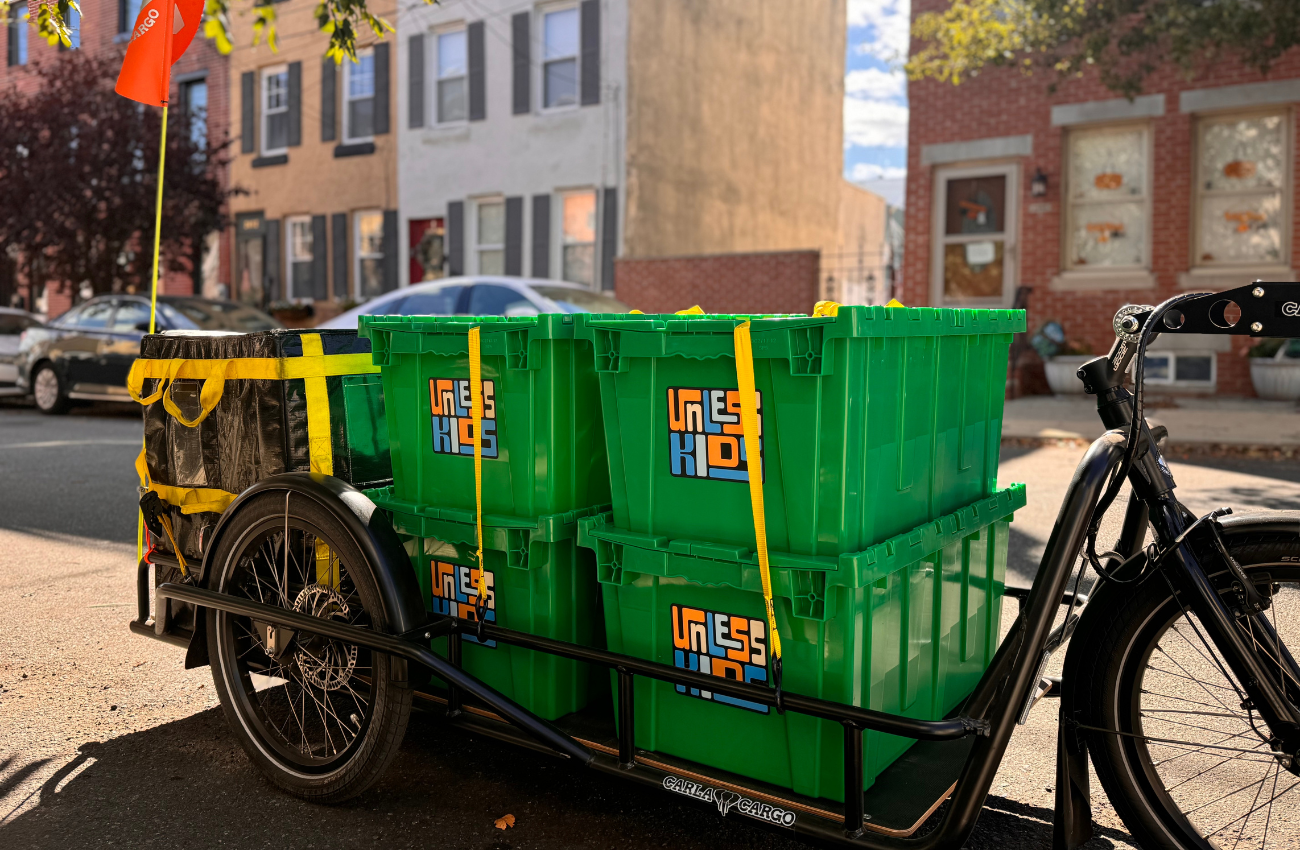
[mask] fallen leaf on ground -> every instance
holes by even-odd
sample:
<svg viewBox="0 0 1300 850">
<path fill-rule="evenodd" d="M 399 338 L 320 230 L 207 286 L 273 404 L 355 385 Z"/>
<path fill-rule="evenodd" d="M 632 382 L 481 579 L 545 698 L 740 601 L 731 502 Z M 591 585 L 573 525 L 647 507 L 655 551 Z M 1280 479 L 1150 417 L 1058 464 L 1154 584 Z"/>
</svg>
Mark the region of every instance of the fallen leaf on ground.
<svg viewBox="0 0 1300 850">
<path fill-rule="evenodd" d="M 502 817 L 495 820 L 494 824 L 497 829 L 505 830 L 514 826 L 515 824 L 515 818 L 513 814 L 507 814 Z"/>
</svg>

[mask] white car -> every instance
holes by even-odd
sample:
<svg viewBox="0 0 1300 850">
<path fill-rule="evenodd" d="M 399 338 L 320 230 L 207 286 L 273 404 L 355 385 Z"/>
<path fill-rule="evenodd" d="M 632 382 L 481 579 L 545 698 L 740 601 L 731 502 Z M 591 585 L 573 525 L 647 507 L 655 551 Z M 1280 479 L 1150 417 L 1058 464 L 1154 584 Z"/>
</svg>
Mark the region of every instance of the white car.
<svg viewBox="0 0 1300 850">
<path fill-rule="evenodd" d="M 7 308 L 0 308 L 0 395 L 18 395 L 25 394 L 25 390 L 16 386 L 18 376 L 17 359 L 20 349 L 20 341 L 22 333 L 29 328 L 42 326 L 40 317 L 22 310 Z"/>
<path fill-rule="evenodd" d="M 630 308 L 613 298 L 580 285 L 552 280 L 513 277 L 465 276 L 421 283 L 386 293 L 318 325 L 321 329 L 355 329 L 361 315 L 410 315 L 531 316 L 543 313 L 628 313 Z"/>
</svg>

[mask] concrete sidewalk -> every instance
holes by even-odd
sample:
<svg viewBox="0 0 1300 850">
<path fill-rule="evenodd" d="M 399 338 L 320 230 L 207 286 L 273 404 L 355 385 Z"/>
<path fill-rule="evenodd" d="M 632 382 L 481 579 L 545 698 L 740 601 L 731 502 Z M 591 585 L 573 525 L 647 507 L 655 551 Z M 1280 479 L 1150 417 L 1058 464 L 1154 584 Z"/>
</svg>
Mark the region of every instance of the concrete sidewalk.
<svg viewBox="0 0 1300 850">
<path fill-rule="evenodd" d="M 1280 452 L 1289 456 L 1300 452 L 1300 411 L 1293 402 L 1223 397 L 1162 397 L 1157 401 L 1148 395 L 1145 418 L 1152 424 L 1164 424 L 1169 430 L 1169 447 L 1188 451 L 1219 449 L 1235 452 Z M 1096 412 L 1094 396 L 1032 396 L 1007 401 L 1003 426 L 1003 439 L 1048 441 L 1065 439 L 1091 441 L 1102 433 L 1103 428 Z"/>
</svg>

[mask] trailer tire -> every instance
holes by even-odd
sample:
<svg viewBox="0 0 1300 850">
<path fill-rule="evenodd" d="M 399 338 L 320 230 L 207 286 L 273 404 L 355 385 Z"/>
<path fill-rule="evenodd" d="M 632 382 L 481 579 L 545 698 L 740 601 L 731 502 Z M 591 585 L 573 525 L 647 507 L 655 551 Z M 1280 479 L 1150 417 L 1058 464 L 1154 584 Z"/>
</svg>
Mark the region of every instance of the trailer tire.
<svg viewBox="0 0 1300 850">
<path fill-rule="evenodd" d="M 320 803 L 338 803 L 359 795 L 378 779 L 401 746 L 413 699 L 404 661 L 341 642 L 284 630 L 210 609 L 207 613 L 208 655 L 221 706 L 237 739 L 259 770 L 278 787 L 297 797 Z M 268 491 L 249 498 L 229 518 L 210 560 L 209 588 L 391 634 L 375 573 L 361 546 L 334 513 L 314 499 L 291 491 Z"/>
</svg>

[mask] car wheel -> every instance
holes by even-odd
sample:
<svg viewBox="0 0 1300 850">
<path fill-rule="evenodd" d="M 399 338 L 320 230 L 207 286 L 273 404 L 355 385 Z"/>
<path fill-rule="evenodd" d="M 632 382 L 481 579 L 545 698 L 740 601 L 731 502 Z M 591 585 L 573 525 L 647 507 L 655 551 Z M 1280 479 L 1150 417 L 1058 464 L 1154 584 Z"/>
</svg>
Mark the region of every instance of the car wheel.
<svg viewBox="0 0 1300 850">
<path fill-rule="evenodd" d="M 55 415 L 66 413 L 71 405 L 66 393 L 62 380 L 51 363 L 46 362 L 39 365 L 36 370 L 32 381 L 33 395 L 38 410 L 44 414 Z"/>
</svg>

